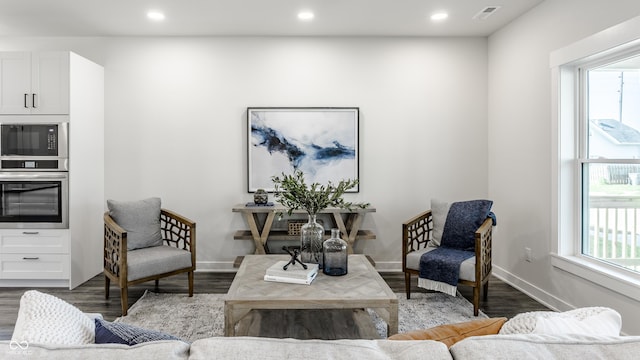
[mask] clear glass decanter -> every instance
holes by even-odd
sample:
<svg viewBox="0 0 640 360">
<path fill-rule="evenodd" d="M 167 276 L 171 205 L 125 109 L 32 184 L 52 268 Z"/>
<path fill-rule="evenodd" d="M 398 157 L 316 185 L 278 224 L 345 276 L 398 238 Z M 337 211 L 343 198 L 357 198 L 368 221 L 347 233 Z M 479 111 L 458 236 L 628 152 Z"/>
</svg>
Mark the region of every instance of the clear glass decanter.
<svg viewBox="0 0 640 360">
<path fill-rule="evenodd" d="M 303 225 L 300 230 L 301 236 L 301 261 L 304 263 L 310 263 L 319 264 L 320 269 L 322 266 L 322 258 L 323 244 L 324 228 L 316 220 L 316 214 L 312 215 L 309 215 L 308 223 Z"/>
</svg>

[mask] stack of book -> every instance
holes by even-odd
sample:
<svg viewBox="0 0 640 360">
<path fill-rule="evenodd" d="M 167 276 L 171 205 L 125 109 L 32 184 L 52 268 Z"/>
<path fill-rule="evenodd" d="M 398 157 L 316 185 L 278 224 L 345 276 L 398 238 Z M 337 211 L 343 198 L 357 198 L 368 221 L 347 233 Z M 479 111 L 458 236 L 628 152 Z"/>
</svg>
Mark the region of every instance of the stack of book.
<svg viewBox="0 0 640 360">
<path fill-rule="evenodd" d="M 316 277 L 318 273 L 318 264 L 313 264 L 307 263 L 307 269 L 304 269 L 302 265 L 298 264 L 290 264 L 285 271 L 283 268 L 289 261 L 278 261 L 266 270 L 264 277 L 265 281 L 281 282 L 288 283 L 309 285 Z"/>
</svg>

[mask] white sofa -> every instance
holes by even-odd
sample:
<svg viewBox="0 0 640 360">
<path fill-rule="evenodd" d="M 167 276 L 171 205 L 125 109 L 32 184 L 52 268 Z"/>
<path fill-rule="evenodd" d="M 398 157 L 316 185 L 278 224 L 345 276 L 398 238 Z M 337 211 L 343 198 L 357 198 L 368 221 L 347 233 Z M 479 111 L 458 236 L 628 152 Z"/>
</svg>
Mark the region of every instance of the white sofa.
<svg viewBox="0 0 640 360">
<path fill-rule="evenodd" d="M 245 337 L 214 337 L 198 340 L 190 344 L 179 340 L 149 341 L 155 339 L 171 338 L 163 334 L 138 328 L 132 334 L 126 332 L 134 327 L 124 324 L 105 323 L 91 317 L 69 304 L 52 296 L 34 291 L 27 291 L 22 297 L 12 341 L 0 341 L 0 359 L 59 359 L 63 360 L 82 359 L 194 359 L 296 359 L 365 359 L 369 360 L 384 359 L 560 359 L 564 360 L 617 359 L 640 359 L 640 336 L 619 336 L 621 321 L 619 313 L 607 308 L 585 308 L 563 313 L 542 312 L 521 314 L 506 322 L 504 318 L 479 320 L 473 322 L 449 325 L 401 335 L 409 340 L 306 340 Z M 105 340 L 105 334 L 111 336 L 117 335 L 136 345 L 120 344 L 95 344 Z M 419 339 L 437 339 L 441 340 L 414 340 L 417 333 Z M 498 335 L 472 336 L 482 334 L 494 334 Z"/>
<path fill-rule="evenodd" d="M 456 343 L 449 349 L 441 342 L 430 340 L 413 340 L 409 341 L 395 340 L 307 340 L 236 337 L 231 338 L 215 337 L 195 341 L 191 345 L 176 340 L 148 342 L 132 346 L 119 344 L 63 345 L 50 345 L 30 344 L 24 349 L 5 341 L 0 342 L 0 359 L 14 360 L 23 359 L 115 359 L 157 360 L 162 359 L 275 359 L 279 360 L 290 359 L 365 359 L 369 360 L 384 359 L 471 359 L 475 360 L 516 359 L 608 360 L 617 359 L 638 359 L 640 352 L 640 336 L 620 337 L 593 337 L 581 335 L 554 335 L 520 334 L 516 335 L 491 335 L 470 337 Z"/>
</svg>

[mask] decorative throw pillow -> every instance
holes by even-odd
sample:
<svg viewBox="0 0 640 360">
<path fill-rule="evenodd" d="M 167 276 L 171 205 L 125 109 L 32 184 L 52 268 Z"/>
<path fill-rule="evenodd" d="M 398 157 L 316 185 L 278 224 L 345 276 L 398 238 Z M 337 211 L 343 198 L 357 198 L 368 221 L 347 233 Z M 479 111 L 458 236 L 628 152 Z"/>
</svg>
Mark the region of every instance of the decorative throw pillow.
<svg viewBox="0 0 640 360">
<path fill-rule="evenodd" d="M 443 246 L 463 250 L 473 250 L 475 246 L 475 232 L 490 215 L 493 201 L 489 200 L 475 200 L 451 203 L 451 204 L 437 200 L 431 200 L 431 206 L 433 221 L 433 238 L 430 242 L 429 246 Z"/>
<path fill-rule="evenodd" d="M 419 330 L 401 334 L 397 334 L 388 338 L 391 340 L 434 340 L 442 342 L 449 347 L 467 337 L 497 334 L 508 318 L 493 318 L 476 320 L 453 324 L 448 324 L 434 327 L 424 330 Z"/>
<path fill-rule="evenodd" d="M 150 198 L 137 201 L 124 201 L 106 200 L 110 215 L 118 225 L 127 231 L 127 249 L 132 250 L 142 248 L 162 245 L 162 239 L 160 225 L 161 202 L 160 198 Z"/>
<path fill-rule="evenodd" d="M 25 292 L 21 298 L 18 316 L 11 340 L 20 343 L 25 342 L 30 343 L 58 345 L 80 345 L 94 343 L 95 326 L 93 320 L 77 308 L 61 299 L 51 295 L 34 290 L 30 290 Z"/>
<path fill-rule="evenodd" d="M 118 323 L 108 322 L 101 319 L 95 319 L 95 344 L 115 343 L 131 345 L 134 345 L 146 342 L 165 340 L 182 340 L 174 336 L 154 330 L 145 329 L 124 323 Z"/>
<path fill-rule="evenodd" d="M 600 335 L 619 336 L 621 328 L 621 315 L 616 311 L 606 307 L 585 307 L 564 312 L 542 311 L 530 312 L 519 314 L 507 321 L 501 329 L 499 334 L 526 334 L 530 333 L 549 334 L 569 334 Z"/>
<path fill-rule="evenodd" d="M 491 208 L 493 202 L 489 200 L 471 200 L 473 201 L 456 202 L 452 203 L 449 210 L 443 232 L 441 243 L 442 246 L 463 250 L 473 250 L 475 246 L 475 232 L 489 216 Z"/>
</svg>

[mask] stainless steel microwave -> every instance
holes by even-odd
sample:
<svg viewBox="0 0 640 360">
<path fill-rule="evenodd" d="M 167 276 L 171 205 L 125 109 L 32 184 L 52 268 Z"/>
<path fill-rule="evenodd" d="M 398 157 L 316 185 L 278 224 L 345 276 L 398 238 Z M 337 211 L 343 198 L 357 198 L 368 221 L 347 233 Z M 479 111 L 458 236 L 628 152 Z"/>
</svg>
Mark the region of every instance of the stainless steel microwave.
<svg viewBox="0 0 640 360">
<path fill-rule="evenodd" d="M 13 123 L 0 123 L 0 169 L 4 171 L 68 171 L 68 122 L 50 123 Z"/>
</svg>

